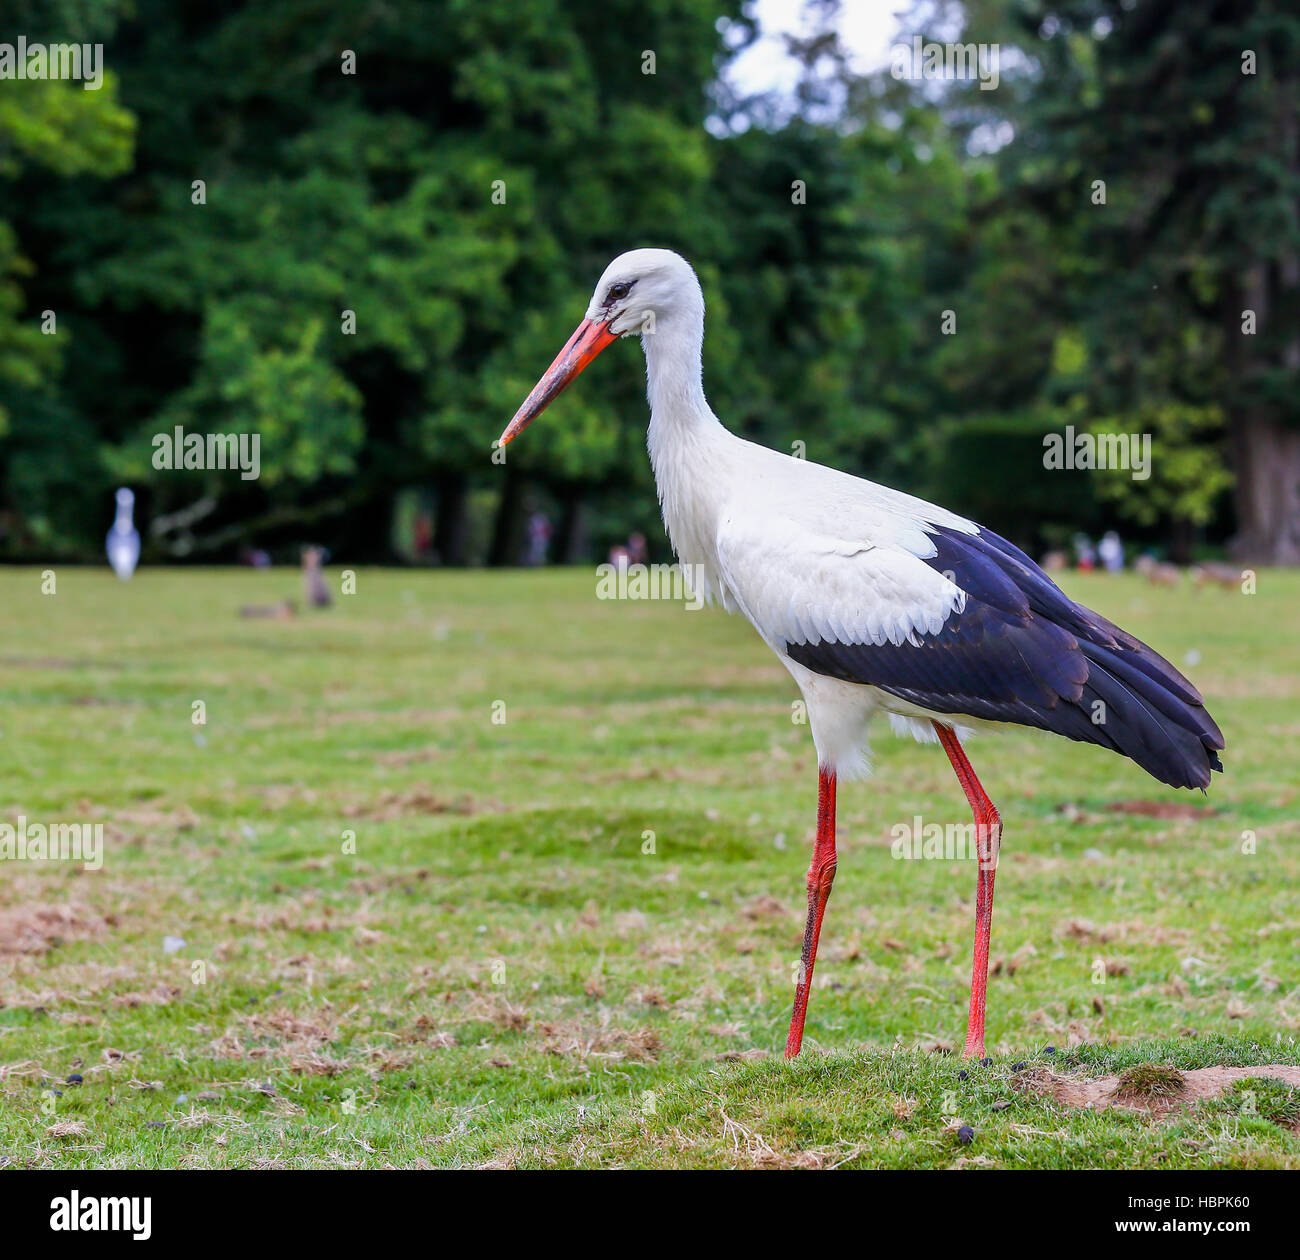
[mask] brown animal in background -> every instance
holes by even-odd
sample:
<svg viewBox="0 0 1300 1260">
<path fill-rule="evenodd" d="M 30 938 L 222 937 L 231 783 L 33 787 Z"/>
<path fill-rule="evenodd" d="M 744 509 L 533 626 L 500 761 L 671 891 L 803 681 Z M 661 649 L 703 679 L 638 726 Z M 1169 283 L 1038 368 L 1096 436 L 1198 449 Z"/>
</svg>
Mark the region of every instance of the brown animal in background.
<svg viewBox="0 0 1300 1260">
<path fill-rule="evenodd" d="M 332 603 L 332 596 L 324 580 L 321 568 L 323 553 L 322 548 L 308 547 L 303 550 L 302 561 L 305 597 L 310 606 L 320 608 L 330 607 Z"/>
<path fill-rule="evenodd" d="M 1134 566 L 1137 572 L 1142 573 L 1152 585 L 1178 586 L 1182 579 L 1182 570 L 1174 565 L 1162 563 L 1147 555 L 1143 555 L 1138 558 Z"/>
<path fill-rule="evenodd" d="M 1207 562 L 1194 567 L 1191 571 L 1194 583 L 1198 589 L 1208 582 L 1214 583 L 1229 589 L 1235 589 L 1241 585 L 1243 578 L 1241 570 L 1229 564 L 1218 562 Z"/>
</svg>

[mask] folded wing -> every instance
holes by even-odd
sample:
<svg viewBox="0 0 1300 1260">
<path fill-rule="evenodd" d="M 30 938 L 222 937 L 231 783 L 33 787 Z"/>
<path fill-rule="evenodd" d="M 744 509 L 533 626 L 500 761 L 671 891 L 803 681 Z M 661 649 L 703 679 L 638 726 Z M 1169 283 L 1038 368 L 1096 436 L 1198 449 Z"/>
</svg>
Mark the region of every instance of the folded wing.
<svg viewBox="0 0 1300 1260">
<path fill-rule="evenodd" d="M 872 687 L 932 713 L 1027 725 L 1112 749 L 1171 786 L 1206 787 L 1225 742 L 1195 688 L 1166 660 L 1125 631 L 1067 597 L 1028 556 L 1000 537 L 973 525 L 897 519 L 872 540 L 853 540 L 811 530 L 792 520 L 743 514 L 722 518 L 716 548 L 729 595 L 773 647 L 812 672 Z"/>
</svg>

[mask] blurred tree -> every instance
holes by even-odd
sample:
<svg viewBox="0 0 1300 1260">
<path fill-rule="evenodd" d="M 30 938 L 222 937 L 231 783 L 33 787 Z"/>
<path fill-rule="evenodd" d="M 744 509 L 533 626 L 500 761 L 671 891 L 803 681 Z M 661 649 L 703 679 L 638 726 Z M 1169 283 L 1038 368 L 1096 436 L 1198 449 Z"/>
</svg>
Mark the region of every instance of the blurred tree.
<svg viewBox="0 0 1300 1260">
<path fill-rule="evenodd" d="M 561 487 L 568 498 L 628 482 L 624 418 L 641 392 L 636 366 L 624 362 L 614 387 L 575 394 L 561 424 L 540 426 L 502 472 L 490 463 L 491 442 L 580 313 L 585 294 L 609 254 L 642 242 L 688 245 L 712 168 L 704 121 L 727 13 L 742 29 L 738 2 L 707 12 L 687 0 L 613 1 L 585 14 L 555 0 L 391 1 L 344 7 L 322 0 L 177 6 L 164 0 L 137 0 L 107 53 L 140 126 L 135 168 L 94 199 L 80 186 L 42 188 L 18 222 L 53 263 L 79 332 L 66 356 L 55 408 L 99 437 L 102 472 L 151 484 L 153 513 L 187 522 L 177 549 L 203 554 L 232 548 L 244 534 L 326 521 L 356 555 L 388 552 L 388 507 L 400 486 L 428 482 L 439 489 L 439 545 L 446 560 L 459 560 L 472 484 L 504 485 L 494 559 L 506 561 L 525 482 Z M 255 484 L 218 472 L 179 473 L 150 466 L 151 436 L 178 423 L 190 431 L 261 434 L 263 477 Z M 14 367 L 31 373 L 38 345 L 28 336 Z M 76 29 L 79 6 L 67 5 L 63 24 Z M 33 499 L 15 490 L 14 503 L 27 516 Z M 13 252 L 0 231 L 0 267 Z M 0 296 L 16 314 L 12 287 Z"/>
<path fill-rule="evenodd" d="M 1284 0 L 1072 0 L 1023 7 L 973 0 L 969 12 L 989 34 L 1019 48 L 1032 85 L 1006 157 L 1015 189 L 1057 221 L 1078 224 L 1082 254 L 1094 260 L 1076 294 L 1089 344 L 1089 398 L 1103 415 L 1195 417 L 1222 403 L 1235 478 L 1238 552 L 1244 557 L 1271 563 L 1300 563 L 1300 416 L 1295 385 L 1300 361 L 1300 94 L 1294 67 L 1300 44 L 1300 11 Z M 1203 477 L 1190 521 L 1201 519 L 1224 483 L 1212 459 L 1197 458 Z M 1215 426 L 1196 426 L 1194 442 L 1221 446 Z"/>
<path fill-rule="evenodd" d="M 757 440 L 946 501 L 1028 546 L 1124 512 L 1138 533 L 1215 529 L 1228 496 L 1221 453 L 1233 450 L 1242 547 L 1284 561 L 1299 543 L 1294 373 L 1299 362 L 1295 83 L 1287 68 L 1300 21 L 1275 1 L 917 0 L 900 31 L 1000 44 L 999 86 L 857 74 L 837 35 L 836 0 L 813 0 L 808 34 L 786 41 L 802 72 L 793 95 L 742 96 L 721 69 L 756 33 L 739 0 L 712 8 L 684 0 L 617 0 L 581 13 L 557 0 L 225 0 L 199 7 L 154 0 L 0 0 L 0 27 L 54 39 L 105 39 L 109 84 L 97 93 L 67 83 L 0 82 L 0 463 L 9 551 L 98 551 L 113 481 L 135 482 L 157 549 L 215 559 L 251 541 L 285 547 L 308 534 L 352 559 L 392 557 L 396 505 L 417 503 L 441 562 L 518 559 L 524 514 L 541 506 L 558 526 L 551 555 L 574 560 L 641 530 L 664 548 L 643 442 L 646 403 L 640 355 L 611 352 L 497 467 L 490 443 L 580 317 L 595 277 L 615 253 L 644 244 L 676 248 L 696 263 L 709 303 L 705 388 L 725 422 Z M 1042 434 L 1065 425 L 1152 425 L 1163 468 L 1138 488 L 1042 477 Z M 152 437 L 173 427 L 261 437 L 262 477 L 153 468 Z M 41 311 L 57 312 L 59 336 L 39 332 Z"/>
<path fill-rule="evenodd" d="M 9 80 L 0 85 L 0 186 L 9 190 L 0 219 L 0 486 L 5 504 L 16 507 L 0 525 L 0 545 L 25 545 L 44 550 L 63 547 L 92 530 L 98 535 L 101 515 L 81 492 L 87 477 L 93 482 L 101 475 L 94 459 L 95 420 L 66 406 L 56 386 L 65 347 L 78 334 L 61 275 L 34 263 L 24 243 L 40 236 L 22 211 L 23 205 L 42 204 L 36 190 L 54 183 L 87 191 L 86 179 L 101 181 L 126 169 L 132 160 L 133 117 L 118 103 L 118 78 L 110 68 L 97 91 L 71 80 Z M 126 1 L 88 5 L 75 0 L 48 0 L 40 4 L 8 1 L 0 6 L 0 28 L 7 40 L 24 31 L 32 43 L 61 39 L 59 32 L 74 24 L 90 40 L 103 40 L 114 28 Z M 24 219 L 22 233 L 14 227 L 14 218 Z"/>
<path fill-rule="evenodd" d="M 1086 427 L 1095 435 L 1150 435 L 1150 463 L 1145 476 L 1134 478 L 1130 469 L 1111 469 L 1099 475 L 1097 486 L 1102 497 L 1115 502 L 1122 516 L 1143 526 L 1163 525 L 1171 537 L 1173 557 L 1184 562 L 1190 559 L 1194 531 L 1210 523 L 1217 498 L 1234 483 L 1216 445 L 1223 428 L 1223 412 L 1215 405 L 1200 407 L 1168 402 L 1148 405 L 1123 416 L 1098 418 Z"/>
</svg>

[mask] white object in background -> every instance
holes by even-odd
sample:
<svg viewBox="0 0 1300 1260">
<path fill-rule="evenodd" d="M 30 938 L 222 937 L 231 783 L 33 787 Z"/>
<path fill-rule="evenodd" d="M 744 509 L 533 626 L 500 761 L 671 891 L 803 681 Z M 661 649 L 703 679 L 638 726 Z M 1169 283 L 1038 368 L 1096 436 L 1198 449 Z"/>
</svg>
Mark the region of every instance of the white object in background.
<svg viewBox="0 0 1300 1260">
<path fill-rule="evenodd" d="M 114 523 L 107 536 L 106 550 L 110 564 L 119 578 L 125 581 L 131 577 L 137 565 L 140 549 L 140 537 L 133 523 L 132 515 L 134 496 L 130 489 L 123 487 L 116 491 L 117 512 Z"/>
</svg>

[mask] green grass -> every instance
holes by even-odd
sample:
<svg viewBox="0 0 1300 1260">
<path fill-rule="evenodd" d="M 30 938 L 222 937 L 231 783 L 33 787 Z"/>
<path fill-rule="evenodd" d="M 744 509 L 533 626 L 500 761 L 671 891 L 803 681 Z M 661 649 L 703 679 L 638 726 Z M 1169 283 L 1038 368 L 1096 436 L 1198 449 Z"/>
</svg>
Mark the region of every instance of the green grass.
<svg viewBox="0 0 1300 1260">
<path fill-rule="evenodd" d="M 972 742 L 972 758 L 1005 820 L 989 999 L 989 1066 L 961 1064 L 975 880 L 972 862 L 894 860 L 889 847 L 895 823 L 969 820 L 943 753 L 875 732 L 876 779 L 840 788 L 840 854 L 801 1062 L 780 1060 L 802 925 L 803 881 L 815 811 L 815 759 L 807 728 L 791 722 L 792 682 L 742 621 L 661 602 L 597 602 L 591 573 L 452 574 L 361 571 L 355 595 L 290 623 L 240 620 L 237 607 L 298 594 L 291 571 L 142 571 L 126 586 L 105 573 L 67 568 L 47 596 L 34 569 L 0 572 L 0 818 L 105 824 L 104 869 L 0 862 L 0 1165 L 41 1167 L 452 1166 L 1300 1166 L 1292 1094 L 1259 1085 L 1254 1111 L 1226 1096 L 1156 1117 L 1125 1110 L 1076 1111 L 1014 1086 L 1018 1062 L 1097 1077 L 1149 1062 L 1179 1068 L 1300 1062 L 1299 846 L 1300 574 L 1262 573 L 1257 596 L 1149 588 L 1134 578 L 1070 577 L 1070 592 L 1150 641 L 1195 678 L 1228 737 L 1227 770 L 1207 797 L 1168 790 L 1109 753 L 1021 730 Z M 1114 810 L 1125 801 L 1209 809 L 1190 818 Z"/>
</svg>

